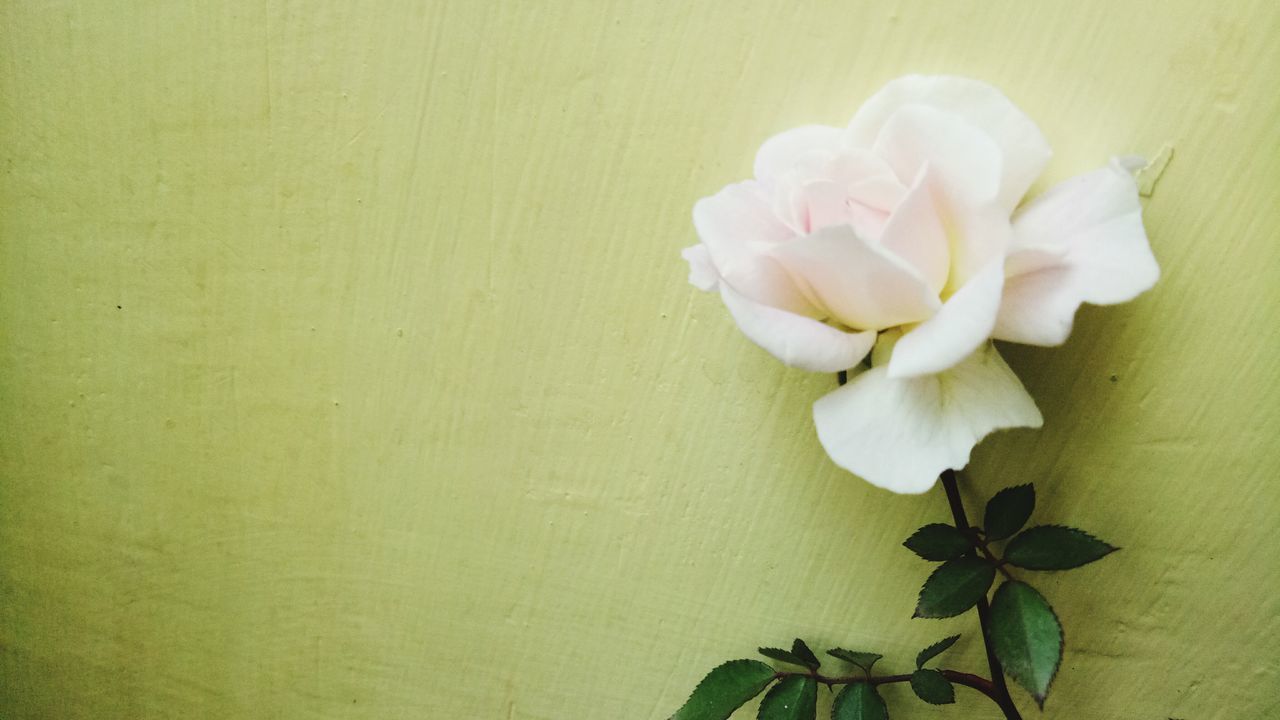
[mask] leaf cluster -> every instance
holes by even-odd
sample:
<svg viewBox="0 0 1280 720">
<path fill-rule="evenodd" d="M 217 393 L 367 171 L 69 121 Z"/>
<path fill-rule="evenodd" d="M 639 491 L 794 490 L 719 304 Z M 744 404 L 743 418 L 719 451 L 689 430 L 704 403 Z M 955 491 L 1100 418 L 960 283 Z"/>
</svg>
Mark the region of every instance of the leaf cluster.
<svg viewBox="0 0 1280 720">
<path fill-rule="evenodd" d="M 1008 674 L 1042 706 L 1062 660 L 1063 632 L 1059 618 L 1043 595 L 1009 570 L 1056 571 L 1074 569 L 1099 560 L 1118 549 L 1081 530 L 1059 524 L 1026 527 L 1037 503 L 1033 486 L 1025 483 L 999 491 L 985 505 L 982 527 L 961 527 L 935 522 L 919 528 L 903 544 L 921 558 L 939 564 L 922 584 L 913 617 L 948 619 L 985 603 L 998 574 L 1005 577 L 990 600 L 985 640 Z M 833 703 L 832 720 L 887 720 L 890 713 L 877 687 L 892 682 L 907 682 L 920 700 L 937 705 L 955 702 L 953 678 L 973 687 L 973 676 L 927 666 L 956 643 L 960 636 L 952 635 L 919 651 L 911 674 L 874 676 L 873 671 L 881 653 L 835 647 L 825 653 L 858 669 L 854 675 L 821 676 L 821 660 L 802 639 L 795 639 L 790 648 L 760 647 L 761 655 L 797 669 L 778 669 L 756 659 L 732 660 L 712 670 L 670 720 L 726 720 L 738 709 L 762 693 L 757 720 L 815 720 L 818 686 L 841 687 Z"/>
<path fill-rule="evenodd" d="M 944 618 L 958 615 L 985 601 L 998 572 L 1006 578 L 996 591 L 990 606 L 990 642 L 1006 673 L 1031 694 L 1041 706 L 1061 662 L 1063 639 L 1061 624 L 1049 603 L 1030 585 L 1014 577 L 1008 567 L 1034 571 L 1059 571 L 1077 568 L 1100 559 L 1118 549 L 1081 530 L 1061 525 L 1040 525 L 1024 529 L 1035 509 L 1035 490 L 1030 483 L 1000 490 L 986 503 L 982 528 L 964 528 L 938 523 L 923 526 L 904 542 L 905 546 L 925 560 L 941 563 L 924 582 L 918 598 L 915 617 Z M 998 554 L 992 543 L 1004 543 L 1002 554 Z"/>
<path fill-rule="evenodd" d="M 877 687 L 887 682 L 909 681 L 914 692 L 927 703 L 944 704 L 954 702 L 954 688 L 943 672 L 924 666 L 953 645 L 960 637 L 955 634 L 921 650 L 916 659 L 916 669 L 911 676 L 872 676 L 872 670 L 882 654 L 831 647 L 826 653 L 855 667 L 861 672 L 854 676 L 826 677 L 818 673 L 822 663 L 803 640 L 796 639 L 789 650 L 773 647 L 759 647 L 760 654 L 777 661 L 805 669 L 801 671 L 776 670 L 768 664 L 752 659 L 733 660 L 716 667 L 700 682 L 683 706 L 672 716 L 671 720 L 726 720 L 739 708 L 764 692 L 757 715 L 758 720 L 815 720 L 818 685 L 843 686 L 833 701 L 831 720 L 889 720 L 888 708 Z"/>
</svg>

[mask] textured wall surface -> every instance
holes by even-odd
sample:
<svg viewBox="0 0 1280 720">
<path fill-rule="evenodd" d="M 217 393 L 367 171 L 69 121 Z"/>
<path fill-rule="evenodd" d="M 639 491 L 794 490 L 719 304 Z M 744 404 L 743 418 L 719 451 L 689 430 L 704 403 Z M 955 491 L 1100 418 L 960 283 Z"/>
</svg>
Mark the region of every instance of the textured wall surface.
<svg viewBox="0 0 1280 720">
<path fill-rule="evenodd" d="M 879 648 L 899 670 L 926 641 L 963 631 L 952 665 L 981 668 L 972 615 L 945 621 L 908 620 L 926 566 L 897 545 L 919 524 L 947 518 L 941 491 L 908 498 L 877 490 L 829 464 L 810 429 L 810 405 L 834 379 L 785 369 L 739 335 L 717 300 L 690 289 L 677 251 L 693 241 L 692 201 L 748 174 L 755 146 L 771 133 L 804 122 L 842 123 L 885 80 L 911 71 L 967 74 L 998 84 L 1040 124 L 1057 152 L 1045 183 L 1098 166 L 1114 153 L 1177 151 L 1146 206 L 1149 232 L 1166 275 L 1155 291 L 1122 308 L 1084 310 L 1066 347 L 1005 351 L 1046 414 L 1045 430 L 1004 433 L 977 450 L 969 498 L 1015 482 L 1037 481 L 1043 521 L 1075 521 L 1125 548 L 1102 563 L 1040 583 L 1067 625 L 1068 651 L 1044 718 L 1268 718 L 1280 713 L 1280 544 L 1275 533 L 1280 504 L 1280 279 L 1280 7 L 1271 2 L 686 2 L 3 2 L 0 15 L 0 718 L 666 718 L 710 665 L 792 637 Z M 994 718 L 989 706 L 962 689 L 960 708 L 926 708 L 899 685 L 887 692 L 899 718 Z"/>
</svg>

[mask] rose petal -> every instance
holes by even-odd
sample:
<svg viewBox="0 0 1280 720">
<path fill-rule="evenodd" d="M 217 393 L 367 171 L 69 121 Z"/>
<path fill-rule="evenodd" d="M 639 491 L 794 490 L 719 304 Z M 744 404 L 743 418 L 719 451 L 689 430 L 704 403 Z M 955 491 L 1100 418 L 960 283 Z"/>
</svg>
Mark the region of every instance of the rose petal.
<svg viewBox="0 0 1280 720">
<path fill-rule="evenodd" d="M 689 265 L 689 283 L 703 291 L 711 291 L 718 285 L 719 275 L 712 262 L 706 246 L 702 243 L 682 249 L 681 255 Z"/>
<path fill-rule="evenodd" d="M 846 150 L 832 158 L 823 169 L 823 177 L 839 184 L 844 190 L 848 221 L 862 237 L 872 241 L 877 241 L 891 212 L 901 201 L 906 189 L 885 161 L 868 150 Z"/>
<path fill-rule="evenodd" d="M 1002 151 L 1002 163 L 999 202 L 1007 210 L 1012 210 L 1051 158 L 1051 149 L 1038 127 L 999 90 L 985 83 L 967 78 L 911 75 L 889 82 L 860 108 L 850 124 L 846 137 L 852 147 L 870 147 L 879 135 L 884 124 L 899 108 L 911 104 L 924 104 L 958 116 L 991 137 Z"/>
<path fill-rule="evenodd" d="M 803 315 L 813 316 L 818 313 L 768 252 L 777 244 L 793 237 L 794 233 L 777 220 L 757 183 L 749 181 L 727 186 L 718 193 L 696 202 L 693 212 L 694 224 L 720 276 L 742 294 L 756 301 Z"/>
<path fill-rule="evenodd" d="M 1119 158 L 1115 158 L 1106 166 L 1074 177 L 1057 184 L 1030 202 L 1016 214 L 1015 219 L 1020 242 L 1034 241 L 1064 245 L 1070 244 L 1072 236 L 1105 221 L 1141 210 L 1136 181 Z"/>
<path fill-rule="evenodd" d="M 736 292 L 726 284 L 720 285 L 722 299 L 738 326 L 748 338 L 789 366 L 817 372 L 836 372 L 856 366 L 870 351 L 876 339 L 876 332 L 847 333 L 815 320 L 756 303 Z"/>
<path fill-rule="evenodd" d="M 867 180 L 849 187 L 831 180 L 816 180 L 788 189 L 789 195 L 786 202 L 775 206 L 780 217 L 800 236 L 829 226 L 851 224 L 858 234 L 871 241 L 878 238 L 889 215 L 856 200 L 851 193 L 866 190 L 864 183 L 888 181 Z M 786 180 L 778 188 L 786 188 Z"/>
<path fill-rule="evenodd" d="M 803 235 L 828 225 L 849 222 L 864 237 L 874 240 L 878 237 L 890 210 L 898 204 L 905 190 L 885 160 L 865 150 L 822 155 L 812 153 L 804 157 L 794 169 L 771 179 L 769 187 L 774 215 L 797 235 Z"/>
<path fill-rule="evenodd" d="M 967 284 L 994 261 L 1007 255 L 1014 239 L 1013 231 L 1008 212 L 993 202 L 958 206 L 951 209 L 939 209 L 944 215 L 944 223 L 948 225 L 951 254 L 951 265 L 947 288 L 942 292 L 945 297 Z"/>
<path fill-rule="evenodd" d="M 861 237 L 850 227 L 846 225 L 824 228 L 804 237 L 774 248 L 773 255 L 786 268 L 815 306 L 822 308 L 844 325 L 859 329 L 881 329 L 923 320 L 933 315 L 940 305 L 938 298 L 910 264 L 882 247 Z"/>
<path fill-rule="evenodd" d="M 828 179 L 846 183 L 853 183 L 864 179 L 885 176 L 894 177 L 893 172 L 884 159 L 873 153 L 869 148 L 842 148 L 827 161 L 823 168 L 822 175 Z"/>
<path fill-rule="evenodd" d="M 858 236 L 873 244 L 878 244 L 884 228 L 889 218 L 889 213 L 873 208 L 856 201 L 851 200 L 847 205 L 848 223 Z"/>
<path fill-rule="evenodd" d="M 807 204 L 803 195 L 803 183 L 796 174 L 788 174 L 775 179 L 769 190 L 769 198 L 770 206 L 775 218 L 789 231 L 790 237 L 805 234 L 808 223 L 807 216 Z"/>
<path fill-rule="evenodd" d="M 814 403 L 814 419 L 820 441 L 835 463 L 877 486 L 899 493 L 922 493 L 930 488 L 942 470 L 964 468 L 974 445 L 993 430 L 1017 427 L 1040 427 L 1043 419 L 1030 396 L 990 343 L 948 371 L 926 377 L 903 379 L 890 378 L 884 365 L 868 370 Z"/>
<path fill-rule="evenodd" d="M 891 215 L 880 236 L 880 243 L 886 248 L 910 263 L 928 283 L 931 290 L 936 294 L 941 292 L 948 278 L 950 259 L 947 234 L 932 198 L 926 179 L 927 167 L 918 177 Z"/>
<path fill-rule="evenodd" d="M 958 117 L 924 105 L 905 105 L 886 120 L 873 145 L 873 151 L 885 159 L 903 183 L 915 180 L 926 165 L 931 166 L 930 181 L 933 189 L 950 200 L 953 205 L 990 202 L 999 196 L 1001 179 L 1001 150 L 989 136 Z"/>
<path fill-rule="evenodd" d="M 952 367 L 971 354 L 988 339 L 995 324 L 1004 280 L 1002 258 L 995 258 L 988 266 L 945 302 L 934 316 L 905 334 L 895 348 L 888 369 L 888 375 L 893 378 L 907 378 L 937 373 Z"/>
<path fill-rule="evenodd" d="M 1062 182 L 1028 205 L 1014 221 L 1015 244 L 1006 263 L 1007 282 L 993 335 L 997 338 L 1034 345 L 1055 345 L 1063 343 L 1070 333 L 1076 311 L 1081 303 L 1104 305 L 1126 302 L 1152 287 L 1159 277 L 1159 267 L 1151 251 L 1142 223 L 1139 197 L 1133 177 L 1117 162 L 1108 167 Z"/>
<path fill-rule="evenodd" d="M 849 184 L 848 189 L 849 198 L 870 208 L 887 213 L 892 212 L 895 207 L 902 202 L 907 189 L 893 176 L 883 176 L 865 179 Z"/>
<path fill-rule="evenodd" d="M 1063 265 L 1008 279 L 993 336 L 999 339 L 1030 345 L 1051 346 L 1062 344 L 1070 335 L 1075 314 L 1081 303 L 1072 271 Z"/>
<path fill-rule="evenodd" d="M 829 180 L 819 180 L 806 183 L 801 189 L 800 196 L 804 206 L 803 213 L 804 221 L 802 235 L 827 226 L 847 223 L 850 218 L 847 188 L 840 184 Z"/>
<path fill-rule="evenodd" d="M 806 125 L 782 132 L 765 141 L 757 153 L 754 164 L 754 172 L 757 180 L 768 181 L 795 168 L 803 159 L 816 153 L 835 153 L 841 145 L 843 133 L 841 129 L 835 127 L 819 125 Z"/>
<path fill-rule="evenodd" d="M 1066 255 L 1066 247 L 1024 245 L 1020 247 L 1012 247 L 1006 258 L 1005 263 L 1006 291 L 1008 287 L 1008 279 L 1016 276 L 1035 272 L 1041 270 L 1060 266 Z"/>
</svg>

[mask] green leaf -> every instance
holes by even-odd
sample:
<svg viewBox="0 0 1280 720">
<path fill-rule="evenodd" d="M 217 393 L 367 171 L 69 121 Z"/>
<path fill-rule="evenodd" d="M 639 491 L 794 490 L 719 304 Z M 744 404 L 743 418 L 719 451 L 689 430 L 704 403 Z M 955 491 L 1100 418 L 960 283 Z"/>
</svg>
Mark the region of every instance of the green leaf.
<svg viewBox="0 0 1280 720">
<path fill-rule="evenodd" d="M 1007 581 L 998 588 L 992 600 L 990 633 L 993 649 L 1008 675 L 1031 693 L 1041 708 L 1062 659 L 1063 639 L 1062 628 L 1050 605 L 1036 590 L 1023 582 Z"/>
<path fill-rule="evenodd" d="M 771 689 L 765 696 L 759 708 L 758 720 L 813 720 L 816 715 L 817 682 L 814 678 L 802 676 L 790 676 L 785 678 Z"/>
<path fill-rule="evenodd" d="M 985 595 L 994 579 L 996 569 L 992 564 L 979 558 L 961 557 L 942 564 L 931 574 L 922 587 L 914 617 L 933 618 L 943 618 L 958 615 L 972 607 Z"/>
<path fill-rule="evenodd" d="M 987 503 L 984 515 L 984 528 L 987 540 L 1001 540 L 1014 534 L 1027 522 L 1035 506 L 1035 495 L 1034 488 L 1030 483 L 1007 488 L 996 493 Z"/>
<path fill-rule="evenodd" d="M 971 543 L 958 529 L 950 525 L 938 523 L 923 526 L 902 544 L 924 559 L 934 561 L 947 561 L 963 555 L 971 549 Z"/>
<path fill-rule="evenodd" d="M 802 660 L 804 665 L 813 670 L 817 670 L 820 666 L 820 661 L 813 652 L 802 639 L 796 638 L 793 642 L 791 654 Z"/>
<path fill-rule="evenodd" d="M 873 665 L 884 656 L 875 653 L 852 651 L 841 648 L 834 648 L 827 651 L 829 655 L 851 663 L 870 673 Z"/>
<path fill-rule="evenodd" d="M 1097 560 L 1118 549 L 1078 529 L 1055 525 L 1045 525 L 1031 528 L 1021 533 L 1008 542 L 1004 554 L 1004 560 L 1013 565 L 1030 570 L 1063 570 L 1079 567 Z"/>
<path fill-rule="evenodd" d="M 917 668 L 922 668 L 924 664 L 949 648 L 959 639 L 960 635 L 957 634 L 946 638 L 931 645 L 922 650 L 918 655 L 916 660 Z"/>
<path fill-rule="evenodd" d="M 672 716 L 669 720 L 727 720 L 735 710 L 760 693 L 775 677 L 775 669 L 764 663 L 756 660 L 742 659 L 727 662 L 715 668 L 700 682 L 684 705 Z"/>
<path fill-rule="evenodd" d="M 778 648 L 760 647 L 757 652 L 767 657 L 787 663 L 803 667 L 809 667 L 805 659 L 790 651 Z"/>
<path fill-rule="evenodd" d="M 954 703 L 955 699 L 954 688 L 951 682 L 938 671 L 930 669 L 918 669 L 911 675 L 910 684 L 912 689 L 918 697 L 928 703 L 936 705 L 942 705 Z"/>
<path fill-rule="evenodd" d="M 866 682 L 858 682 L 847 685 L 836 698 L 833 704 L 831 716 L 833 720 L 888 720 L 888 711 L 885 703 L 874 686 Z"/>
</svg>

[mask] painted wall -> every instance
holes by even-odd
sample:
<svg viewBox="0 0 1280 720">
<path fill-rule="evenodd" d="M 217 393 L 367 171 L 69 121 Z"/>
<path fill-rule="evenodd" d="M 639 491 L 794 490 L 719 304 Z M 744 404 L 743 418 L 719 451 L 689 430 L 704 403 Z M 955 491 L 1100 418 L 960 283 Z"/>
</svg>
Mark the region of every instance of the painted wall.
<svg viewBox="0 0 1280 720">
<path fill-rule="evenodd" d="M 1111 153 L 1177 151 L 1147 206 L 1148 227 L 1166 275 L 1156 291 L 1123 308 L 1084 311 L 1071 342 L 1059 350 L 1009 348 L 1006 354 L 1044 410 L 1046 429 L 1004 434 L 978 449 L 971 493 L 1035 480 L 1045 521 L 1072 520 L 1125 547 L 1106 562 L 1042 583 L 1067 625 L 1069 651 L 1044 718 L 1261 718 L 1280 714 L 1280 542 L 1278 317 L 1280 253 L 1280 7 L 1270 2 L 686 2 L 135 2 L 10 2 L 0 5 L 0 334 L 0 718 L 665 718 L 710 665 L 792 637 L 881 648 L 900 669 L 924 642 L 964 631 L 954 664 L 982 667 L 972 619 L 908 621 L 924 566 L 897 545 L 916 525 L 947 517 L 942 496 L 893 497 L 835 469 L 819 451 L 808 408 L 834 379 L 787 370 L 739 336 L 717 301 L 688 287 L 678 249 L 692 242 L 692 201 L 748 173 L 754 147 L 772 132 L 805 122 L 842 123 L 881 82 L 909 71 L 963 73 L 999 84 L 1040 124 L 1057 151 L 1049 182 L 1098 166 Z M 992 718 L 966 690 L 959 709 L 927 709 L 897 685 L 888 692 L 910 718 Z"/>
</svg>

